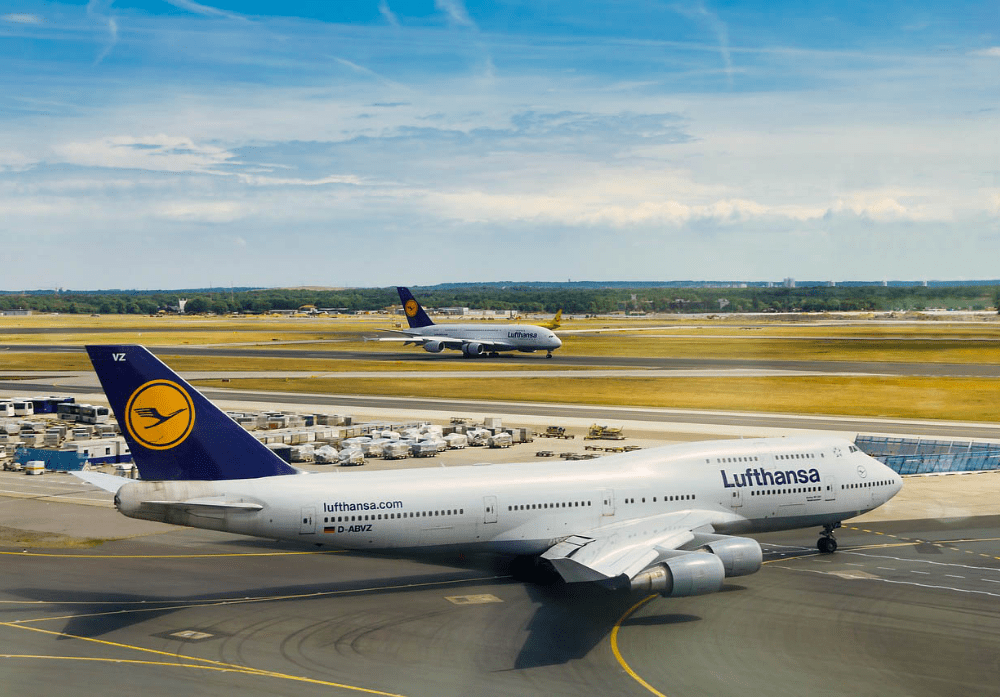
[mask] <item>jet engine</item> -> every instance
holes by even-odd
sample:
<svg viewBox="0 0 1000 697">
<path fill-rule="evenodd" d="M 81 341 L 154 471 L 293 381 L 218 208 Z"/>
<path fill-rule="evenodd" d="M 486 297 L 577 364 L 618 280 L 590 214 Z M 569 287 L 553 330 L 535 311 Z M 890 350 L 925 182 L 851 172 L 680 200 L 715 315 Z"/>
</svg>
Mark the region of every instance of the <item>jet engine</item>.
<svg viewBox="0 0 1000 697">
<path fill-rule="evenodd" d="M 722 560 L 725 570 L 726 577 L 749 575 L 755 573 L 762 567 L 762 551 L 758 541 L 749 538 L 699 533 L 695 533 L 693 541 L 686 547 L 692 547 L 712 553 Z"/>
<path fill-rule="evenodd" d="M 680 597 L 712 593 L 721 590 L 726 574 L 722 560 L 717 555 L 701 552 L 676 552 L 665 560 L 641 572 L 631 579 L 631 590 L 645 593 L 654 592 L 670 597 Z"/>
<path fill-rule="evenodd" d="M 484 347 L 479 342 L 470 342 L 463 345 L 463 354 L 468 357 L 480 356 L 485 353 Z"/>
<path fill-rule="evenodd" d="M 428 341 L 423 345 L 423 349 L 428 352 L 434 353 L 438 353 L 442 351 L 443 346 L 441 341 Z"/>
</svg>

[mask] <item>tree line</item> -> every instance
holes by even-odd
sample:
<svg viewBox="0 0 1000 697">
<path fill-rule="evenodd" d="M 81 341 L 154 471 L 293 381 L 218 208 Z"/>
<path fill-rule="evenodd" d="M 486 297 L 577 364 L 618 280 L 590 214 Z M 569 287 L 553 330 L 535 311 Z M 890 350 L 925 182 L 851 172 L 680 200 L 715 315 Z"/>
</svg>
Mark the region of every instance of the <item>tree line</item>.
<svg viewBox="0 0 1000 697">
<path fill-rule="evenodd" d="M 996 286 L 908 287 L 707 288 L 589 288 L 545 289 L 513 286 L 476 286 L 448 289 L 414 288 L 415 295 L 427 308 L 462 307 L 492 310 L 516 310 L 523 313 L 552 313 L 560 309 L 569 314 L 644 313 L 821 312 L 850 311 L 907 311 L 933 308 L 983 310 L 1000 308 L 1000 291 Z M 27 309 L 37 312 L 76 314 L 153 314 L 176 307 L 179 298 L 187 298 L 187 313 L 261 313 L 273 310 L 296 310 L 307 305 L 351 313 L 384 310 L 400 304 L 394 287 L 332 290 L 286 289 L 179 291 L 47 292 L 0 294 L 0 310 Z"/>
</svg>

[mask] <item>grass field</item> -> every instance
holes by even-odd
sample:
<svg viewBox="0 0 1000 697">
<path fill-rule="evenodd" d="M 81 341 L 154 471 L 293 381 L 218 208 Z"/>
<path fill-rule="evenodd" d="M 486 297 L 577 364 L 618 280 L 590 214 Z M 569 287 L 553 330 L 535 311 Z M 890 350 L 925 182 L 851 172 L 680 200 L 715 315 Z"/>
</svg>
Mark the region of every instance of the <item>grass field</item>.
<svg viewBox="0 0 1000 697">
<path fill-rule="evenodd" d="M 172 368 L 179 371 L 302 371 L 314 373 L 368 371 L 446 371 L 459 373 L 470 371 L 518 371 L 529 370 L 543 372 L 554 370 L 570 370 L 587 371 L 587 367 L 569 367 L 542 359 L 513 364 L 500 364 L 484 361 L 453 359 L 416 362 L 402 361 L 257 357 L 207 357 L 163 355 L 159 357 Z M 0 352 L 0 370 L 37 371 L 57 371 L 92 370 L 92 365 L 83 351 L 75 353 Z"/>
<path fill-rule="evenodd" d="M 931 419 L 944 419 L 993 422 L 998 420 L 996 405 L 1000 384 L 994 380 L 917 377 L 780 377 L 746 378 L 489 378 L 471 379 L 461 377 L 404 381 L 393 380 L 324 378 L 277 380 L 258 379 L 236 380 L 223 384 L 217 381 L 197 381 L 199 385 L 252 389 L 333 394 L 356 394 L 606 405 L 625 405 L 676 408 Z"/>
<path fill-rule="evenodd" d="M 564 345 L 553 360 L 523 360 L 512 366 L 485 361 L 440 360 L 398 361 L 292 358 L 162 357 L 172 367 L 181 371 L 302 371 L 313 375 L 349 371 L 451 371 L 457 377 L 410 380 L 323 378 L 308 379 L 234 380 L 227 387 L 327 393 L 397 395 L 777 412 L 995 421 L 1000 382 L 989 380 L 921 377 L 609 378 L 544 377 L 548 370 L 565 370 L 559 355 L 791 360 L 876 361 L 914 363 L 994 363 L 1000 360 L 1000 323 L 992 321 L 903 323 L 877 322 L 832 323 L 823 321 L 732 318 L 720 319 L 599 319 L 567 322 L 563 328 L 646 327 L 651 331 L 563 334 Z M 134 342 L 158 346 L 239 343 L 288 348 L 369 351 L 374 355 L 403 350 L 399 343 L 362 342 L 360 338 L 394 326 L 400 320 L 385 316 L 339 318 L 213 317 L 60 316 L 0 318 L 0 344 L 70 344 Z M 0 368 L 26 376 L 33 372 L 91 369 L 85 353 L 29 353 L 0 350 Z M 463 371 L 501 371 L 538 370 L 538 378 L 461 378 Z M 44 328 L 43 333 L 19 334 L 3 331 L 27 327 Z M 418 348 L 408 347 L 416 356 L 427 357 Z"/>
<path fill-rule="evenodd" d="M 698 358 L 745 358 L 750 359 L 970 363 L 993 362 L 1000 358 L 1000 322 L 912 323 L 871 322 L 833 323 L 810 318 L 801 320 L 727 317 L 717 320 L 660 317 L 655 319 L 609 318 L 567 321 L 561 329 L 653 328 L 649 331 L 562 334 L 564 346 L 556 355 Z M 141 343 L 152 346 L 234 344 L 280 345 L 286 349 L 362 350 L 376 354 L 403 350 L 398 342 L 364 342 L 363 338 L 400 325 L 402 320 L 393 316 L 323 317 L 182 317 L 40 315 L 0 318 L 0 344 L 45 344 L 77 347 L 89 343 Z M 45 329 L 45 333 L 4 333 L 19 328 Z M 270 365 L 259 369 L 282 369 Z"/>
<path fill-rule="evenodd" d="M 601 335 L 566 336 L 562 350 L 571 354 L 601 356 L 614 355 L 636 357 L 745 359 L 776 360 L 811 360 L 933 363 L 976 363 L 993 362 L 1000 358 L 1000 343 L 968 339 L 926 340 L 911 338 L 900 340 L 889 337 L 860 341 L 824 337 L 793 339 L 752 337 L 736 339 L 706 336 L 702 338 L 651 337 L 635 334 L 629 336 Z"/>
</svg>

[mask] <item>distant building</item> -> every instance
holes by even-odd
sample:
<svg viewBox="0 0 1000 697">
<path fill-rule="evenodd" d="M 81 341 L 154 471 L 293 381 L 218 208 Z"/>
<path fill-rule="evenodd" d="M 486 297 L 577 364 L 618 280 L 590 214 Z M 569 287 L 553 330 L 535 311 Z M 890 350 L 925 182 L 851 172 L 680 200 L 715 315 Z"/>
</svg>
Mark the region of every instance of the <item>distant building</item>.
<svg viewBox="0 0 1000 697">
<path fill-rule="evenodd" d="M 12 309 L 0 311 L 0 315 L 7 316 L 28 316 L 32 315 L 32 310 L 24 309 Z"/>
</svg>

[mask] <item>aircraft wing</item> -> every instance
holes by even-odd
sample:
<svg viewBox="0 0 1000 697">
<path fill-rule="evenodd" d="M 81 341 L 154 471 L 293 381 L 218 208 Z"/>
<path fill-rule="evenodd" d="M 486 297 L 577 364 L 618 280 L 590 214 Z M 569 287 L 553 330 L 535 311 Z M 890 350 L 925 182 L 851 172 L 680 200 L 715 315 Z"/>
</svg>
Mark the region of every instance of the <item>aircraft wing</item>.
<svg viewBox="0 0 1000 697">
<path fill-rule="evenodd" d="M 404 335 L 397 337 L 386 337 L 366 338 L 366 340 L 377 341 L 400 342 L 407 344 L 423 345 L 435 341 L 445 348 L 460 350 L 468 343 L 479 343 L 485 351 L 514 350 L 514 346 L 506 342 L 465 339 L 447 336 L 439 336 L 423 334 L 414 334 L 401 330 L 382 330 Z"/>
<path fill-rule="evenodd" d="M 718 514 L 707 511 L 690 510 L 669 513 L 602 527 L 570 537 L 555 545 L 540 556 L 549 561 L 566 582 L 606 581 L 623 575 L 630 578 L 659 561 L 663 553 L 674 551 L 692 540 L 695 532 L 712 532 L 712 521 L 718 520 Z"/>
</svg>

